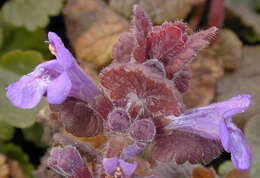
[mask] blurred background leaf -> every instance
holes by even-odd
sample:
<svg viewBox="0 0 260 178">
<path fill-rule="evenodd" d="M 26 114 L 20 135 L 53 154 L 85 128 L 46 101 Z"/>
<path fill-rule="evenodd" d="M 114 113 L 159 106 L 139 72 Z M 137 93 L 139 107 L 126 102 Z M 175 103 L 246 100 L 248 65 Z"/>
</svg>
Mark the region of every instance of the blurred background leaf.
<svg viewBox="0 0 260 178">
<path fill-rule="evenodd" d="M 51 15 L 55 15 L 59 13 L 63 5 L 64 0 L 54 0 L 56 1 L 50 0 L 10 0 L 4 4 L 3 9 L 2 7 L 3 13 L 3 17 L 6 22 L 18 27 L 25 26 L 28 30 L 32 31 L 36 29 L 38 27 L 45 27 L 49 22 L 49 16 Z"/>
<path fill-rule="evenodd" d="M 0 25 L 0 49 L 1 49 L 3 42 L 3 30 Z"/>
<path fill-rule="evenodd" d="M 7 24 L 3 21 L 3 16 L 1 10 L 0 13 L 0 56 L 9 51 L 17 49 L 26 50 L 31 49 L 40 51 L 46 58 L 50 58 L 50 54 L 48 51 L 48 46 L 45 42 L 47 39 L 47 34 L 44 29 L 40 28 L 35 29 L 37 30 L 32 31 L 28 31 L 26 28 L 22 27 L 14 27 L 13 25 Z"/>
<path fill-rule="evenodd" d="M 32 72 L 32 69 L 37 65 L 42 62 L 44 62 L 43 57 L 41 54 L 41 53 L 34 51 L 26 51 L 17 50 L 7 53 L 1 57 L 0 66 L 1 67 L 6 69 L 21 76 L 22 75 Z"/>
<path fill-rule="evenodd" d="M 4 45 L 3 45 L 1 50 L 0 51 L 0 55 L 15 49 L 27 50 L 30 49 L 36 50 L 45 54 L 45 57 L 49 57 L 48 46 L 44 41 L 48 40 L 47 39 L 47 35 L 46 32 L 42 29 L 38 29 L 34 31 L 29 31 L 24 28 L 17 28 L 5 27 L 3 32 L 4 36 L 3 41 L 4 39 Z"/>
<path fill-rule="evenodd" d="M 5 88 L 10 84 L 16 81 L 23 75 L 32 71 L 35 66 L 43 61 L 42 56 L 39 52 L 33 51 L 27 51 L 23 52 L 23 51 L 18 50 L 16 51 L 12 51 L 7 53 L 0 58 L 0 74 L 1 72 L 0 79 L 0 120 L 4 120 L 4 121 L 12 126 L 17 127 L 23 128 L 31 125 L 35 122 L 35 118 L 38 111 L 47 103 L 43 100 L 38 106 L 34 108 L 29 110 L 25 110 L 12 106 L 12 105 L 5 95 L 6 91 Z"/>
<path fill-rule="evenodd" d="M 225 25 L 235 31 L 236 33 L 239 37 L 241 39 L 245 42 L 249 44 L 256 44 L 260 42 L 260 15 L 253 11 L 254 6 L 255 8 L 255 4 L 251 3 L 254 1 L 248 0 L 227 0 L 226 3 L 225 21 Z"/>
<path fill-rule="evenodd" d="M 14 128 L 8 124 L 4 121 L 0 120 L 0 140 L 3 141 L 7 141 L 13 138 L 14 134 Z"/>
<path fill-rule="evenodd" d="M 21 167 L 22 167 L 23 173 L 24 173 L 26 178 L 32 178 L 32 174 L 31 174 L 34 169 L 33 165 L 30 163 L 28 155 L 24 152 L 23 151 L 21 148 L 16 145 L 12 143 L 10 143 L 3 145 L 0 149 L 0 153 L 2 153 L 8 157 L 10 159 L 18 161 Z"/>
<path fill-rule="evenodd" d="M 223 162 L 219 167 L 218 170 L 218 174 L 222 177 L 226 177 L 226 176 L 229 172 L 235 168 L 232 162 L 233 161 L 227 161 Z"/>
<path fill-rule="evenodd" d="M 164 22 L 165 20 L 167 21 L 171 21 L 179 19 L 183 19 L 187 17 L 191 10 L 194 6 L 199 4 L 200 3 L 204 1 L 202 0 L 151 0 L 123 0 L 125 1 L 119 0 L 110 0 L 109 3 L 110 7 L 117 12 L 129 20 L 132 18 L 133 14 L 133 6 L 136 4 L 140 5 L 149 15 L 154 25 L 155 24 L 160 24 Z"/>
</svg>

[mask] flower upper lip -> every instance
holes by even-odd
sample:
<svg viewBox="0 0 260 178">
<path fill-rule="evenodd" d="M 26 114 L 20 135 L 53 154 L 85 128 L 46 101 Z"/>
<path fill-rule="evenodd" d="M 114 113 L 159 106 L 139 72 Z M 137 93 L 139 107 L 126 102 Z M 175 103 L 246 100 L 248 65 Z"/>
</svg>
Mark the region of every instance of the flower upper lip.
<svg viewBox="0 0 260 178">
<path fill-rule="evenodd" d="M 232 115 L 242 112 L 247 108 L 248 108 L 251 102 L 251 95 L 245 94 L 233 97 L 227 101 L 222 102 L 209 105 L 209 106 L 202 107 L 188 110 L 183 114 L 177 117 L 175 116 L 167 116 L 171 120 L 170 124 L 165 127 L 165 129 L 174 130 L 178 130 L 188 132 L 199 135 L 208 139 L 221 140 L 223 146 L 226 151 L 231 153 L 232 160 L 235 165 L 238 169 L 245 170 L 249 168 L 251 163 L 252 155 L 251 151 L 247 142 L 241 131 L 232 121 Z M 240 140 L 240 145 L 238 149 L 237 145 Z"/>
<path fill-rule="evenodd" d="M 46 94 L 48 102 L 51 104 L 59 104 L 63 103 L 68 96 L 73 96 L 80 99 L 85 101 L 90 104 L 95 105 L 95 96 L 102 95 L 98 88 L 95 85 L 88 77 L 80 68 L 77 64 L 75 59 L 64 45 L 59 37 L 53 32 L 49 32 L 48 35 L 49 40 L 48 41 L 52 52 L 56 55 L 56 59 L 50 60 L 38 65 L 32 73 L 25 75 L 17 82 L 12 84 L 7 87 L 7 96 L 12 103 L 16 106 L 25 109 L 35 107 L 41 100 L 42 96 Z M 88 91 L 81 91 L 86 90 Z"/>
</svg>

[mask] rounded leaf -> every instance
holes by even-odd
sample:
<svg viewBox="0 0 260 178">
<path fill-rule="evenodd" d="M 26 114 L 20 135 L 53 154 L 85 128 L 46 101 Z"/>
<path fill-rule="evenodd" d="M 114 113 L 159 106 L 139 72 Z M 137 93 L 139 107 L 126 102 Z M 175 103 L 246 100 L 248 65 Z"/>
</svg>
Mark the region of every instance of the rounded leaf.
<svg viewBox="0 0 260 178">
<path fill-rule="evenodd" d="M 44 27 L 48 24 L 49 20 L 48 16 L 51 15 L 56 15 L 61 9 L 64 0 L 54 0 L 56 1 L 48 0 L 23 0 L 19 1 L 9 1 L 4 4 L 3 9 L 3 16 L 5 21 L 12 24 L 12 25 L 19 26 L 23 26 L 32 31 L 36 29 L 38 27 Z"/>
</svg>

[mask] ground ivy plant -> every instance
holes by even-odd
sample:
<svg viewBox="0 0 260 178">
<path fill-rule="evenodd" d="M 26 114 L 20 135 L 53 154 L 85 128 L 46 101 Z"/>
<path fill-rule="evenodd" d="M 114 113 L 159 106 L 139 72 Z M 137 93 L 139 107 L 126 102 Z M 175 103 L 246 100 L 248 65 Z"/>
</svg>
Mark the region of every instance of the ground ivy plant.
<svg viewBox="0 0 260 178">
<path fill-rule="evenodd" d="M 58 119 L 63 125 L 67 132 L 76 137 L 95 138 L 105 137 L 102 146 L 96 147 L 85 142 L 74 139 L 66 134 L 58 133 L 54 135 L 54 140 L 57 144 L 51 149 L 48 161 L 48 166 L 63 176 L 71 178 L 110 177 L 120 178 L 143 177 L 155 177 L 154 172 L 157 167 L 174 160 L 178 165 L 188 162 L 192 164 L 201 163 L 207 164 L 219 156 L 224 150 L 231 153 L 231 158 L 235 167 L 241 170 L 249 169 L 252 157 L 249 146 L 242 132 L 232 121 L 232 115 L 243 112 L 250 104 L 251 96 L 247 94 L 235 96 L 225 101 L 207 106 L 191 109 L 186 109 L 181 96 L 189 87 L 189 83 L 191 78 L 190 63 L 200 50 L 207 46 L 216 33 L 218 28 L 214 27 L 192 34 L 188 34 L 186 25 L 183 21 L 166 22 L 159 26 L 152 26 L 149 17 L 138 5 L 134 7 L 133 29 L 129 32 L 122 34 L 112 52 L 113 62 L 100 72 L 100 83 L 97 87 L 77 64 L 74 58 L 57 35 L 52 32 L 48 32 L 48 42 L 51 53 L 56 56 L 56 59 L 41 63 L 30 73 L 21 77 L 18 81 L 8 86 L 6 95 L 14 106 L 24 109 L 29 109 L 38 105 L 44 95 L 46 97 L 52 111 L 59 113 Z"/>
</svg>

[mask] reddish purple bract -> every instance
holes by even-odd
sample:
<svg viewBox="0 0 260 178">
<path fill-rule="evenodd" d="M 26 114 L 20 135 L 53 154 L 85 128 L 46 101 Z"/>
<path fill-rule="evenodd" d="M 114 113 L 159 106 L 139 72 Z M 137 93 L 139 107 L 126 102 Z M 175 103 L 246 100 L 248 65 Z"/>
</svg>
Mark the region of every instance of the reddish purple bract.
<svg viewBox="0 0 260 178">
<path fill-rule="evenodd" d="M 133 110 L 130 114 L 133 112 L 139 114 L 141 114 L 146 109 L 153 114 L 157 114 L 161 113 L 167 115 L 172 114 L 179 115 L 183 112 L 184 108 L 181 97 L 178 92 L 172 84 L 167 80 L 158 75 L 153 73 L 149 68 L 143 65 L 139 64 L 122 64 L 114 63 L 108 67 L 103 70 L 101 74 L 101 84 L 107 89 L 109 97 L 113 100 L 127 100 L 126 106 Z"/>
</svg>

